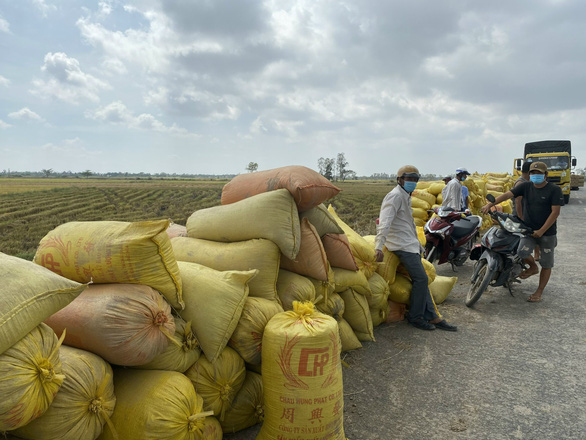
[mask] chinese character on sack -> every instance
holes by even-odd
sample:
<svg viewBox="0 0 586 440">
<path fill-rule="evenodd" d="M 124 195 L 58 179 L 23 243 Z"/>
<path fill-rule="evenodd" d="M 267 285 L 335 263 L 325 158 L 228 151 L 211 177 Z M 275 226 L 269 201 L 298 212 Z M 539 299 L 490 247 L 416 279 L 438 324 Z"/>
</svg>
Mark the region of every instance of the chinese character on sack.
<svg viewBox="0 0 586 440">
<path fill-rule="evenodd" d="M 313 423 L 314 420 L 318 420 L 321 424 L 322 414 L 322 408 L 317 408 L 313 410 L 312 409 L 310 421 Z"/>
<path fill-rule="evenodd" d="M 340 401 L 337 401 L 334 406 L 333 410 L 333 414 L 334 416 L 338 415 L 341 408 Z"/>
<path fill-rule="evenodd" d="M 289 421 L 290 423 L 294 423 L 294 415 L 295 409 L 293 408 L 283 408 L 283 413 L 281 419 L 285 419 Z"/>
</svg>

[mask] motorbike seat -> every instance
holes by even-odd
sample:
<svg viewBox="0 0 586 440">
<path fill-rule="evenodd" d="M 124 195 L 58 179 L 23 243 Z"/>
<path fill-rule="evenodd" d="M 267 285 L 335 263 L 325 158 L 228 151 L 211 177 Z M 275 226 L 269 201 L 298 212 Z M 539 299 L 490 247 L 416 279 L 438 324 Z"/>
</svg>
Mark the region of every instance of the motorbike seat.
<svg viewBox="0 0 586 440">
<path fill-rule="evenodd" d="M 464 218 L 454 221 L 454 228 L 452 234 L 452 238 L 459 239 L 469 234 L 479 225 L 480 221 L 477 217 L 470 217 L 468 218 Z"/>
</svg>

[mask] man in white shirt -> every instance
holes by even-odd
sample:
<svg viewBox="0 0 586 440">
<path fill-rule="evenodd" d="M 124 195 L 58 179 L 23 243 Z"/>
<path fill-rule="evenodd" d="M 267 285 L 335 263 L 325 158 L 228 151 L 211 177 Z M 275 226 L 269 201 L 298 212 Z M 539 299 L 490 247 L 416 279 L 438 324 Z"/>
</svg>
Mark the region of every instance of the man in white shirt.
<svg viewBox="0 0 586 440">
<path fill-rule="evenodd" d="M 380 262 L 384 259 L 383 246 L 397 255 L 412 280 L 412 287 L 409 310 L 407 317 L 409 323 L 417 328 L 425 330 L 433 330 L 437 328 L 449 331 L 457 331 L 457 327 L 449 324 L 435 313 L 435 309 L 428 286 L 428 278 L 421 262 L 421 246 L 418 239 L 411 207 L 411 194 L 415 188 L 420 176 L 418 169 L 410 164 L 400 168 L 397 174 L 397 186 L 385 196 L 381 206 L 375 242 L 376 261 Z"/>
<path fill-rule="evenodd" d="M 442 207 L 446 208 L 450 208 L 456 211 L 462 211 L 462 183 L 470 173 L 468 172 L 466 168 L 458 168 L 456 171 L 456 175 L 455 179 L 451 179 L 442 190 Z"/>
</svg>

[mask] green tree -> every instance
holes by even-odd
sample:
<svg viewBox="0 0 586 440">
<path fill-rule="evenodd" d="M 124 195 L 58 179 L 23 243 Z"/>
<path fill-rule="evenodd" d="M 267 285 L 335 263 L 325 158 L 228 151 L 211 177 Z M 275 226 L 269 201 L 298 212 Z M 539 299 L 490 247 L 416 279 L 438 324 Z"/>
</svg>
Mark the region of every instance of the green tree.
<svg viewBox="0 0 586 440">
<path fill-rule="evenodd" d="M 41 171 L 44 175 L 45 173 L 45 177 L 49 177 L 53 172 L 53 169 L 42 169 Z"/>
<path fill-rule="evenodd" d="M 249 172 L 254 172 L 258 170 L 258 163 L 254 162 L 249 162 L 248 166 L 245 169 Z"/>
<path fill-rule="evenodd" d="M 82 172 L 79 174 L 85 177 L 88 178 L 94 173 L 90 170 L 86 170 Z"/>
<path fill-rule="evenodd" d="M 349 170 L 347 170 L 348 162 L 346 161 L 344 153 L 338 153 L 336 160 L 336 173 L 338 180 L 340 180 L 344 181 Z"/>
</svg>

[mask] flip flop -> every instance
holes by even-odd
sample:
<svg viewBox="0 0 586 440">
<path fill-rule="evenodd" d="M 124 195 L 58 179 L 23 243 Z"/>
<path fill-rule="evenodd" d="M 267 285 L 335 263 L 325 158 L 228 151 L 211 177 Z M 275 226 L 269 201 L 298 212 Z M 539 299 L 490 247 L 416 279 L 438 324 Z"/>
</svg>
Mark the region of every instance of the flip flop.
<svg viewBox="0 0 586 440">
<path fill-rule="evenodd" d="M 534 303 L 541 302 L 542 300 L 542 298 L 540 297 L 537 298 L 532 295 L 527 298 L 527 302 L 536 302 Z"/>
<path fill-rule="evenodd" d="M 535 272 L 529 272 L 529 269 L 523 271 L 519 274 L 518 278 L 522 279 L 526 279 L 530 277 L 539 273 L 539 271 Z"/>
</svg>

